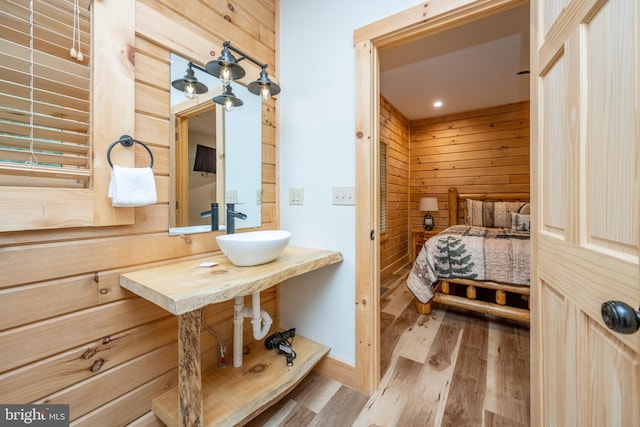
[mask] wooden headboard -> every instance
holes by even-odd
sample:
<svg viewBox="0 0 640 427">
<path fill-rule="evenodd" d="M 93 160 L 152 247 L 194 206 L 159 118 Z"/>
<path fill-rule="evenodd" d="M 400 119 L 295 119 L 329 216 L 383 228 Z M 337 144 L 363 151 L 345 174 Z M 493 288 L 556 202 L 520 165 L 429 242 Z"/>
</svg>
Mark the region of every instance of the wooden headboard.
<svg viewBox="0 0 640 427">
<path fill-rule="evenodd" d="M 466 199 L 496 201 L 519 201 L 528 202 L 530 199 L 530 193 L 458 193 L 457 188 L 451 187 L 448 191 L 449 221 L 449 226 L 460 224 L 464 224 L 464 220 L 466 213 Z"/>
</svg>

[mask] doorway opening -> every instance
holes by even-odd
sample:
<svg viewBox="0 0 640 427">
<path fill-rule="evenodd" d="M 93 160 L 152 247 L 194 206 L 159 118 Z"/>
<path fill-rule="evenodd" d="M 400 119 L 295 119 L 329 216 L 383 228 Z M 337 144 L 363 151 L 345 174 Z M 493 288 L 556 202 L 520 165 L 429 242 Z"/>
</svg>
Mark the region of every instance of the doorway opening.
<svg viewBox="0 0 640 427">
<path fill-rule="evenodd" d="M 380 152 L 378 145 L 380 138 L 380 56 L 382 51 L 396 47 L 470 23 L 528 3 L 520 1 L 505 2 L 492 1 L 480 4 L 471 4 L 462 8 L 437 11 L 427 20 L 422 6 L 411 9 L 411 13 L 402 13 L 362 28 L 355 32 L 356 56 L 356 70 L 368 70 L 356 84 L 356 146 L 357 172 L 356 187 L 358 192 L 356 240 L 357 244 L 356 299 L 358 306 L 356 313 L 356 380 L 359 391 L 369 395 L 376 389 L 380 380 L 380 237 L 376 238 L 380 216 L 380 178 L 379 174 Z"/>
</svg>

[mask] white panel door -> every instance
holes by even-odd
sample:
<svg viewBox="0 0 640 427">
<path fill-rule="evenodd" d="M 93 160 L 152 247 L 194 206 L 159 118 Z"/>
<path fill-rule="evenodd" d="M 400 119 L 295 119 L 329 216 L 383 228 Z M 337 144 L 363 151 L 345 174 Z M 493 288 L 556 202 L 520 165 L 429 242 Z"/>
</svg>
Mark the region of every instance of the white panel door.
<svg viewBox="0 0 640 427">
<path fill-rule="evenodd" d="M 534 217 L 532 271 L 533 312 L 532 329 L 532 376 L 534 425 L 553 426 L 640 426 L 640 332 L 626 334 L 610 331 L 603 320 L 601 304 L 611 300 L 623 301 L 637 311 L 640 306 L 640 268 L 638 264 L 640 232 L 640 6 L 638 0 L 533 0 L 531 9 L 532 29 L 532 195 L 535 202 Z"/>
</svg>

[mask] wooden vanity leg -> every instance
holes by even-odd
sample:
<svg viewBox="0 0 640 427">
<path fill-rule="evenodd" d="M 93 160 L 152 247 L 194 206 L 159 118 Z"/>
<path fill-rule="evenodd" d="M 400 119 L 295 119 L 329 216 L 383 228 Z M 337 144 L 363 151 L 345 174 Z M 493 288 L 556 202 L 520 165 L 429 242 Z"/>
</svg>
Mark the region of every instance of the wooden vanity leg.
<svg viewBox="0 0 640 427">
<path fill-rule="evenodd" d="M 179 395 L 178 422 L 180 427 L 203 427 L 203 413 L 200 352 L 200 317 L 201 309 L 179 315 L 178 348 L 179 353 L 178 366 L 178 391 Z"/>
</svg>

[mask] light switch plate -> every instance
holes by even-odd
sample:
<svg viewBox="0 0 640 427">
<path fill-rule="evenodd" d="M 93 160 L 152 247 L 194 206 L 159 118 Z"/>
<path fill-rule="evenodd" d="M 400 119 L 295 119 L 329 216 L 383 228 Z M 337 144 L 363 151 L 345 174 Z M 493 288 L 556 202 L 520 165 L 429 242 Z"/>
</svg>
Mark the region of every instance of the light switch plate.
<svg viewBox="0 0 640 427">
<path fill-rule="evenodd" d="M 289 204 L 292 205 L 303 205 L 304 203 L 304 189 L 302 188 L 290 188 L 289 191 Z"/>
<path fill-rule="evenodd" d="M 225 192 L 225 202 L 228 203 L 234 203 L 232 204 L 238 203 L 238 191 L 236 190 L 230 190 Z"/>
<path fill-rule="evenodd" d="M 351 205 L 355 206 L 355 187 L 333 187 L 332 192 L 332 205 Z"/>
</svg>

